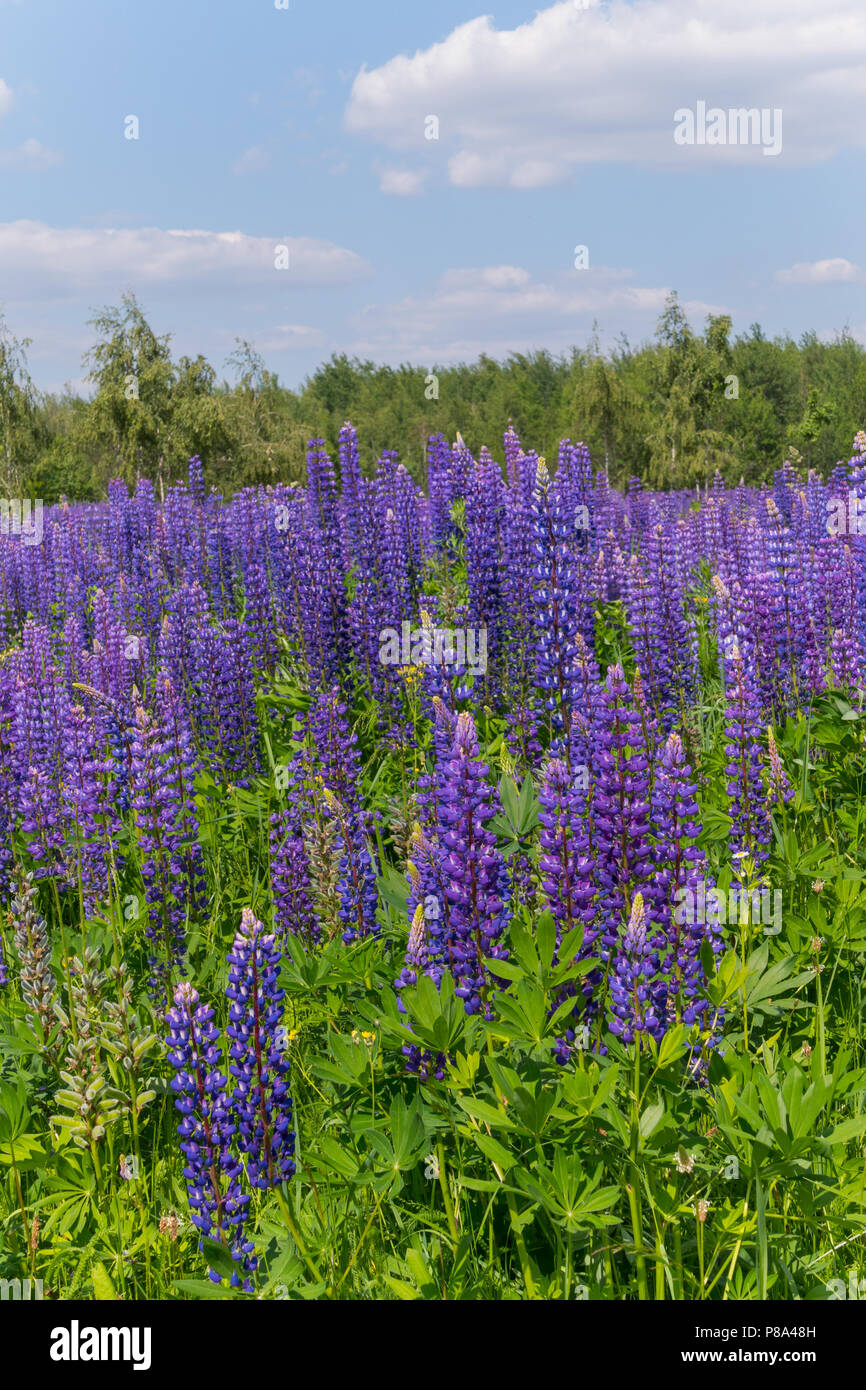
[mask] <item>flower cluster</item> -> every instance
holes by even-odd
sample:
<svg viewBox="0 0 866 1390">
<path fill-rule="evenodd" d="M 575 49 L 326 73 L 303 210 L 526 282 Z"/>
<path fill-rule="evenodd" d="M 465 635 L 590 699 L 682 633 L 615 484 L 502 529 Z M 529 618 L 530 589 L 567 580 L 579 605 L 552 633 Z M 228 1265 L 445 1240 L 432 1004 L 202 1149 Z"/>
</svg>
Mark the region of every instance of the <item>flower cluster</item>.
<svg viewBox="0 0 866 1390">
<path fill-rule="evenodd" d="M 283 993 L 277 986 L 280 952 L 273 935 L 268 935 L 249 909 L 243 909 L 239 930 L 228 957 L 229 975 L 226 993 L 230 1002 L 227 1035 L 231 1039 L 229 1071 L 236 1078 L 231 1103 L 237 1123 L 238 1147 L 244 1156 L 249 1183 L 263 1190 L 290 1178 L 294 1171 L 293 1155 L 292 1103 L 288 1088 L 288 1065 L 281 1026 Z"/>
<path fill-rule="evenodd" d="M 251 1196 L 243 1190 L 242 1175 L 251 1188 L 268 1189 L 287 1181 L 294 1172 L 294 1139 L 285 1028 L 282 1023 L 283 992 L 278 986 L 280 952 L 273 934 L 267 932 L 249 909 L 245 909 L 228 959 L 228 1071 L 224 1069 L 222 1048 L 212 1006 L 200 1002 L 198 992 L 186 981 L 175 987 L 172 1006 L 167 1011 L 169 1059 L 176 1072 L 172 1085 L 181 1119 L 178 1129 L 186 1162 L 184 1173 L 193 1222 L 203 1235 L 225 1245 L 238 1267 L 230 1283 L 251 1290 L 256 1261 L 253 1245 L 244 1232 Z M 211 1270 L 210 1277 L 219 1283 L 219 1275 Z"/>
</svg>

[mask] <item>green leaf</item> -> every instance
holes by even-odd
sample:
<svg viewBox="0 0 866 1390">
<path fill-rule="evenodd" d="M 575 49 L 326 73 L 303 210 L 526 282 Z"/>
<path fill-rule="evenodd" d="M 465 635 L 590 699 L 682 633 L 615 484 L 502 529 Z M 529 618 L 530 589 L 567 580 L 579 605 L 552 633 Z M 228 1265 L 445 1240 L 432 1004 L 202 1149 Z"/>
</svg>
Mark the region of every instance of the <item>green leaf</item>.
<svg viewBox="0 0 866 1390">
<path fill-rule="evenodd" d="M 321 1135 L 318 1142 L 320 1154 L 313 1156 L 325 1166 L 332 1168 L 346 1178 L 354 1178 L 358 1172 L 358 1164 L 355 1157 L 342 1148 L 328 1135 Z"/>
<path fill-rule="evenodd" d="M 665 1113 L 664 1101 L 659 1101 L 645 1108 L 640 1117 L 639 1124 L 640 1133 L 643 1138 L 648 1138 L 658 1126 Z"/>
<path fill-rule="evenodd" d="M 844 1121 L 838 1125 L 834 1129 L 826 1138 L 826 1142 L 830 1144 L 847 1143 L 853 1139 L 858 1138 L 866 1131 L 866 1117 L 857 1117 Z"/>
<path fill-rule="evenodd" d="M 458 1176 L 457 1180 L 460 1187 L 474 1191 L 490 1193 L 491 1192 L 500 1191 L 502 1186 L 499 1181 L 491 1179 L 477 1179 Z"/>
<path fill-rule="evenodd" d="M 173 1287 L 191 1295 L 194 1299 L 232 1299 L 234 1291 L 207 1280 L 183 1279 L 174 1281 Z"/>
<path fill-rule="evenodd" d="M 559 967 L 565 965 L 572 960 L 579 950 L 583 942 L 585 931 L 583 924 L 579 924 L 565 935 L 561 942 L 557 957 Z"/>
<path fill-rule="evenodd" d="M 205 1236 L 202 1241 L 202 1247 L 204 1255 L 210 1267 L 222 1277 L 231 1279 L 232 1274 L 237 1272 L 238 1266 L 228 1249 L 223 1245 Z"/>
<path fill-rule="evenodd" d="M 527 775 L 522 785 L 517 808 L 516 827 L 521 836 L 526 835 L 533 827 L 537 819 L 538 807 L 532 778 Z"/>
<path fill-rule="evenodd" d="M 37 1140 L 28 1134 L 22 1134 L 7 1142 L 0 1145 L 0 1163 L 11 1167 L 13 1163 L 20 1167 L 42 1167 L 46 1161 L 45 1150 Z"/>
<path fill-rule="evenodd" d="M 500 778 L 499 793 L 501 803 L 506 816 L 511 826 L 517 829 L 520 819 L 518 794 L 515 783 L 511 777 L 504 775 Z"/>
<path fill-rule="evenodd" d="M 659 1067 L 664 1068 L 683 1056 L 687 1049 L 687 1044 L 686 1040 L 688 1029 L 686 1025 L 680 1023 L 666 1032 L 662 1040 L 659 1050 Z M 710 945 L 705 940 L 701 945 Z"/>
<path fill-rule="evenodd" d="M 480 1131 L 473 1131 L 473 1139 L 484 1155 L 499 1167 L 506 1171 L 513 1167 L 517 1161 L 513 1155 L 498 1141 L 485 1133 Z"/>
<path fill-rule="evenodd" d="M 98 1301 L 115 1301 L 117 1296 L 110 1276 L 102 1263 L 96 1262 L 91 1266 L 91 1275 L 94 1293 L 94 1299 Z"/>
<path fill-rule="evenodd" d="M 516 980 L 524 979 L 525 974 L 524 970 L 512 961 L 492 958 L 485 958 L 485 965 L 491 973 L 503 979 Z"/>
<path fill-rule="evenodd" d="M 406 912 L 406 908 L 409 891 L 409 886 L 407 878 L 392 866 L 389 866 L 387 873 L 376 880 L 380 899 L 389 905 L 397 913 L 398 917 L 403 917 Z"/>
<path fill-rule="evenodd" d="M 395 1277 L 385 1274 L 383 1276 L 385 1281 L 401 1300 L 406 1301 L 416 1300 L 422 1296 L 417 1289 L 412 1285 Z"/>
<path fill-rule="evenodd" d="M 459 1096 L 457 1099 L 460 1106 L 467 1114 L 492 1126 L 512 1130 L 516 1128 L 512 1120 L 493 1105 L 485 1101 L 472 1097 Z"/>
<path fill-rule="evenodd" d="M 538 917 L 536 923 L 536 940 L 541 961 L 545 968 L 549 970 L 552 963 L 556 947 L 556 925 L 551 911 L 544 911 Z"/>
<path fill-rule="evenodd" d="M 706 980 L 711 980 L 715 978 L 716 972 L 716 958 L 710 941 L 705 938 L 701 943 L 700 948 L 700 958 Z"/>
</svg>

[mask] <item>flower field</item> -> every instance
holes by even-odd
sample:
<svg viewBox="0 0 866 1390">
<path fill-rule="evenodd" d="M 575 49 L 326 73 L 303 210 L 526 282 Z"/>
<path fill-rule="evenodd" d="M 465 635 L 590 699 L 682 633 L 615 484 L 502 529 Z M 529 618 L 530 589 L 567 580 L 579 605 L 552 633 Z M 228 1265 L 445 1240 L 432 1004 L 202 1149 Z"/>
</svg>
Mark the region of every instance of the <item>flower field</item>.
<svg viewBox="0 0 866 1390">
<path fill-rule="evenodd" d="M 206 488 L 200 459 L 160 498 L 151 483 L 111 484 L 106 502 L 54 505 L 0 535 L 0 941 L 0 1293 L 5 1297 L 126 1299 L 735 1301 L 857 1298 L 866 1278 L 866 1048 L 866 812 L 866 433 L 825 481 L 785 460 L 771 485 L 674 492 L 614 491 L 583 445 L 563 440 L 555 463 L 525 448 L 510 426 L 496 455 L 432 437 L 423 489 L 389 451 L 361 467 L 355 430 L 345 424 L 333 460 L 319 439 L 309 443 L 306 485 L 251 488 L 225 500 Z"/>
</svg>

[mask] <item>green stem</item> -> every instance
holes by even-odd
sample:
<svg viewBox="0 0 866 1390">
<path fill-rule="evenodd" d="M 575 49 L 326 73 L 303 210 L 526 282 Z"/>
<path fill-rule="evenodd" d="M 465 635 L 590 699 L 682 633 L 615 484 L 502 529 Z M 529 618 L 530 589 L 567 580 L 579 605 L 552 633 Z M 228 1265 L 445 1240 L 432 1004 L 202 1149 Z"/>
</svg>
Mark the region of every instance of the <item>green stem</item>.
<svg viewBox="0 0 866 1390">
<path fill-rule="evenodd" d="M 280 1187 L 274 1187 L 274 1192 L 284 1220 L 296 1244 L 298 1252 L 317 1283 L 326 1283 L 319 1270 L 306 1249 L 292 1217 L 285 1197 Z M 328 1291 L 329 1298 L 335 1296 L 333 1291 L 329 1286 Z"/>
<path fill-rule="evenodd" d="M 439 1177 L 439 1183 L 443 1198 L 448 1226 L 454 1246 L 455 1252 L 459 1242 L 459 1238 L 453 1206 L 448 1186 L 445 1163 L 443 1145 L 439 1142 L 436 1149 Z"/>
<path fill-rule="evenodd" d="M 633 1232 L 638 1290 L 638 1296 L 641 1301 L 649 1301 L 646 1261 L 643 1251 L 642 1215 L 638 1158 L 640 1134 L 639 1124 L 640 1094 L 640 1043 L 636 1038 L 635 1047 L 632 1120 L 630 1146 L 630 1170 L 631 1182 L 626 1185 Z"/>
</svg>

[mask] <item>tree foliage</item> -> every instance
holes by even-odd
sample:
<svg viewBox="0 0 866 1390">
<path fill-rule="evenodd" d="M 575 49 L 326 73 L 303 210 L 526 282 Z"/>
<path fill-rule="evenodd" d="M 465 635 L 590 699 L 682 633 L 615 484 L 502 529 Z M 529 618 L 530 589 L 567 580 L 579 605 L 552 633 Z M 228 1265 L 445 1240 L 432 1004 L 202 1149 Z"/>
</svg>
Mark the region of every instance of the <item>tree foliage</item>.
<svg viewBox="0 0 866 1390">
<path fill-rule="evenodd" d="M 501 436 L 509 418 L 524 443 L 553 461 L 561 436 L 587 442 L 597 468 L 607 467 L 612 482 L 621 485 L 634 474 L 655 488 L 691 486 L 721 472 L 727 482 L 768 480 L 790 449 L 797 449 L 805 465 L 826 475 L 864 420 L 866 350 L 846 330 L 830 342 L 814 335 L 768 339 L 757 324 L 735 338 L 728 315 L 709 315 L 702 332 L 694 331 L 676 295 L 669 296 L 652 341 L 633 347 L 623 337 L 613 350 L 603 351 L 594 332 L 587 346 L 556 357 L 544 350 L 445 366 L 382 365 L 336 353 L 294 391 L 282 385 L 251 342 L 239 339 L 220 376 L 204 356 L 173 358 L 170 337 L 155 335 L 133 293 L 91 320 L 97 340 L 85 358 L 93 393 L 89 400 L 71 394 L 39 396 L 30 383 L 23 344 L 0 325 L 0 451 L 9 490 L 27 487 L 48 499 L 103 496 L 110 477 L 155 476 L 161 484 L 184 475 L 189 456 L 202 455 L 207 482 L 223 491 L 303 477 L 306 440 L 322 436 L 333 452 L 342 423 L 349 417 L 357 428 L 364 466 L 370 469 L 384 449 L 397 448 L 411 473 L 423 480 L 428 437 L 440 431 L 451 441 L 459 430 L 474 453 L 484 444 L 501 457 Z"/>
</svg>

